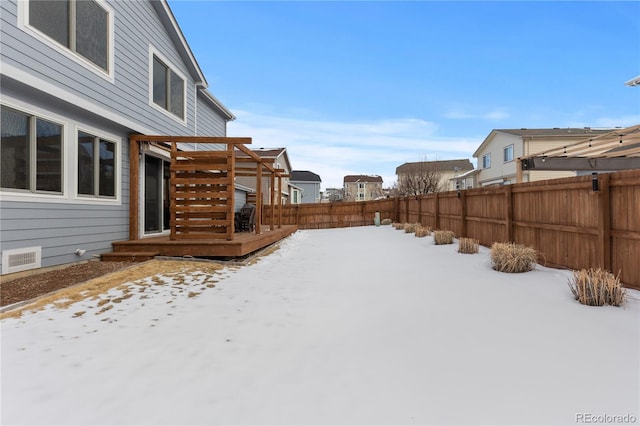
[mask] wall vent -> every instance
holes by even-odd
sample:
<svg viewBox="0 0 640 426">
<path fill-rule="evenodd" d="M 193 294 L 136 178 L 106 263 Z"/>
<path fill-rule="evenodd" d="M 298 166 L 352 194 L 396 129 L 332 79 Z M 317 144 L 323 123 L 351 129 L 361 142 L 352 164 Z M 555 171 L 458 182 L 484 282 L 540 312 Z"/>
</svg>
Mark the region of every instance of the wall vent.
<svg viewBox="0 0 640 426">
<path fill-rule="evenodd" d="M 2 251 L 2 275 L 41 267 L 41 255 L 42 249 L 40 245 L 35 247 L 29 247 Z"/>
</svg>

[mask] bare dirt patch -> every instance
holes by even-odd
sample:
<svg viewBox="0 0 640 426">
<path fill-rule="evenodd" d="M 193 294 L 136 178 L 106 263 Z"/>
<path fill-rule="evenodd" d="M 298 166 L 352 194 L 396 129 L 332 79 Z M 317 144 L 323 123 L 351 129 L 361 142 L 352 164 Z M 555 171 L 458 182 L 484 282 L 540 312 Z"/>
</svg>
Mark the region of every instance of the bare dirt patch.
<svg viewBox="0 0 640 426">
<path fill-rule="evenodd" d="M 0 318 L 12 316 L 20 316 L 24 310 L 36 310 L 52 303 L 61 308 L 67 307 L 73 303 L 89 298 L 96 298 L 113 288 L 145 278 L 153 276 L 160 286 L 165 284 L 157 275 L 167 275 L 188 274 L 198 271 L 207 274 L 213 274 L 224 266 L 216 263 L 172 260 L 152 260 L 144 263 L 118 262 L 91 262 L 62 269 L 34 275 L 13 280 L 1 285 L 3 306 L 23 301 L 30 301 L 18 308 L 0 315 Z"/>
</svg>

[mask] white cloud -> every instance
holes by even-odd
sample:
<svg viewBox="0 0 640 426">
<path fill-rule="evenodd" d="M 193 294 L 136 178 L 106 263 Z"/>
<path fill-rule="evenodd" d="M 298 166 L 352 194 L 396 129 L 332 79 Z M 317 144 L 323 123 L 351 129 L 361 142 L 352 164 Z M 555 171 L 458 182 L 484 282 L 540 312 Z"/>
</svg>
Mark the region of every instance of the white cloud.
<svg viewBox="0 0 640 426">
<path fill-rule="evenodd" d="M 503 120 L 509 118 L 510 114 L 503 109 L 497 109 L 486 112 L 478 113 L 471 113 L 466 111 L 462 109 L 452 109 L 444 114 L 444 117 L 450 119 L 477 119 L 495 121 Z"/>
<path fill-rule="evenodd" d="M 420 119 L 407 118 L 352 122 L 328 121 L 317 119 L 282 117 L 276 115 L 234 110 L 237 120 L 228 124 L 228 136 L 252 137 L 252 148 L 265 148 L 286 147 L 293 169 L 310 170 L 320 175 L 323 182 L 321 187 L 342 187 L 343 176 L 350 174 L 376 174 L 382 176 L 386 186 L 390 186 L 395 180 L 395 168 L 405 162 L 440 159 L 469 158 L 485 136 L 474 138 L 444 138 L 437 134 L 438 127 L 436 123 Z"/>
</svg>

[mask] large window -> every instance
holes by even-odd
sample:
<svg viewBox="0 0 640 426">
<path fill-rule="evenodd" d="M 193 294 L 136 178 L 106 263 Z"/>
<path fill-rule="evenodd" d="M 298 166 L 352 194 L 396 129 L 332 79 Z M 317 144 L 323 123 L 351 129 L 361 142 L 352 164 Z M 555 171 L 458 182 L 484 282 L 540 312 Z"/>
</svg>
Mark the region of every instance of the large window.
<svg viewBox="0 0 640 426">
<path fill-rule="evenodd" d="M 485 154 L 482 159 L 483 167 L 485 169 L 487 169 L 491 167 L 491 154 L 489 153 L 490 154 Z"/>
<path fill-rule="evenodd" d="M 508 162 L 513 161 L 513 151 L 514 145 L 512 144 L 510 145 L 505 147 L 504 150 L 504 162 Z"/>
<path fill-rule="evenodd" d="M 0 186 L 4 189 L 19 190 L 33 192 L 43 192 L 62 193 L 62 139 L 63 129 L 62 125 L 9 108 L 2 106 L 1 111 L 1 133 L 0 152 L 1 156 L 0 175 Z"/>
<path fill-rule="evenodd" d="M 109 13 L 97 0 L 30 0 L 28 9 L 29 25 L 35 28 L 58 43 L 74 52 L 106 72 L 110 72 L 109 55 L 110 32 Z"/>
<path fill-rule="evenodd" d="M 153 59 L 153 65 L 152 75 L 153 81 L 152 88 L 153 92 L 152 94 L 153 102 L 160 107 L 170 112 L 181 119 L 184 119 L 184 112 L 185 82 L 179 75 L 154 54 Z"/>
<path fill-rule="evenodd" d="M 116 154 L 116 144 L 84 132 L 78 131 L 78 195 L 98 197 L 116 197 Z"/>
</svg>

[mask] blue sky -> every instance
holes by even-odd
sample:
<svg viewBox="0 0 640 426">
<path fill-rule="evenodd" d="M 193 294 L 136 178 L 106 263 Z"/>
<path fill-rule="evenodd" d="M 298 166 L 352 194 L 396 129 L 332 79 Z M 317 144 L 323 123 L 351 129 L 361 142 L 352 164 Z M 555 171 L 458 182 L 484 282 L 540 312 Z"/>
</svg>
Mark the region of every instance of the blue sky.
<svg viewBox="0 0 640 426">
<path fill-rule="evenodd" d="M 286 147 L 293 169 L 313 171 L 322 177 L 322 188 L 342 186 L 342 178 L 348 174 L 379 174 L 388 187 L 395 181 L 395 168 L 405 162 L 469 158 L 493 128 L 598 127 L 624 127 L 640 123 L 640 87 L 627 87 L 623 83 L 640 74 L 640 2 L 477 2 L 390 1 L 168 1 L 208 81 L 210 91 L 238 117 L 228 125 L 228 136 L 252 136 L 254 148 Z"/>
</svg>

